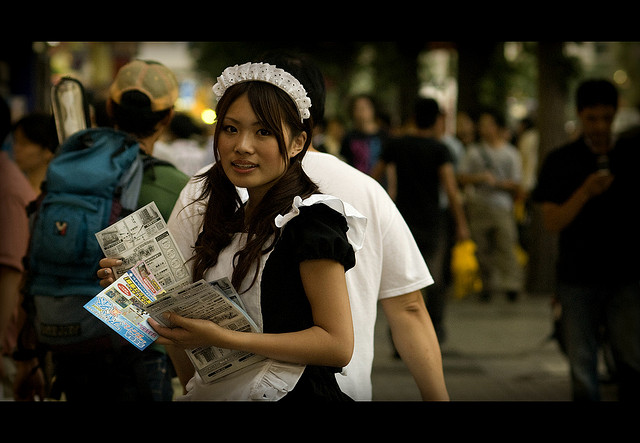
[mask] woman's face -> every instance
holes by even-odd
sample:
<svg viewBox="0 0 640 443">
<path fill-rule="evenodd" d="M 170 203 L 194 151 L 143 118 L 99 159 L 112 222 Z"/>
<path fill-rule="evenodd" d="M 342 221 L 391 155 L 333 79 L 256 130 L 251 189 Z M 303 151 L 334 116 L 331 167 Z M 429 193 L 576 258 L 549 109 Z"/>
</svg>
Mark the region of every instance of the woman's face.
<svg viewBox="0 0 640 443">
<path fill-rule="evenodd" d="M 231 182 L 238 187 L 247 188 L 251 199 L 261 198 L 282 175 L 285 171 L 286 164 L 280 152 L 276 137 L 263 126 L 254 112 L 249 101 L 247 94 L 242 94 L 231 105 L 220 123 L 222 127 L 217 140 L 217 147 L 224 172 Z M 306 136 L 306 132 L 292 140 L 289 129 L 285 124 L 284 131 L 284 140 L 289 140 L 287 150 L 289 157 L 296 155 L 302 149 Z"/>
</svg>

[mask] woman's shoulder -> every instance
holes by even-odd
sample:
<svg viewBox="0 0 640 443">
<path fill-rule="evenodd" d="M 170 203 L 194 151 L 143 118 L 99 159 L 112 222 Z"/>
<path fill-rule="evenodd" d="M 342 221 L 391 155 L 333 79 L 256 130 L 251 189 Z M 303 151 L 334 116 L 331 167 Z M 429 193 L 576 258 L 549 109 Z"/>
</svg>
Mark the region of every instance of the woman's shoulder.
<svg viewBox="0 0 640 443">
<path fill-rule="evenodd" d="M 351 205 L 334 196 L 326 194 L 314 194 L 308 198 L 302 199 L 299 195 L 294 198 L 290 211 L 283 215 L 277 216 L 275 220 L 276 226 L 282 228 L 292 220 L 300 216 L 316 218 L 323 222 L 330 222 L 338 217 L 345 221 L 347 230 L 346 233 L 348 241 L 356 251 L 362 247 L 367 221 L 366 217 L 361 214 Z"/>
<path fill-rule="evenodd" d="M 346 215 L 325 203 L 336 203 L 333 199 L 322 198 L 309 201 L 297 198 L 292 206 L 292 210 L 278 220 L 276 224 L 282 229 L 282 234 L 276 248 L 281 253 L 285 250 L 290 259 L 299 263 L 307 260 L 326 259 L 334 260 L 343 264 L 345 269 L 349 269 L 355 265 L 355 253 L 359 245 L 353 244 L 349 237 L 350 229 Z"/>
</svg>

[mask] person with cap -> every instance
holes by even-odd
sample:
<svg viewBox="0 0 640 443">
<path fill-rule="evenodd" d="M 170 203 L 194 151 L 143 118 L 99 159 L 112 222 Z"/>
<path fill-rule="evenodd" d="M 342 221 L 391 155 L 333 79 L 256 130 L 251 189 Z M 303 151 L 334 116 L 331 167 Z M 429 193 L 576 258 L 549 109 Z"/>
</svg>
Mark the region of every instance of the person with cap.
<svg viewBox="0 0 640 443">
<path fill-rule="evenodd" d="M 110 98 L 107 102 L 107 110 L 115 128 L 133 135 L 138 140 L 141 149 L 149 156 L 153 156 L 154 145 L 169 126 L 174 115 L 174 104 L 178 97 L 178 83 L 173 73 L 162 64 L 151 61 L 134 60 L 121 68 L 110 88 Z M 160 162 L 151 167 L 146 168 L 138 204 L 139 208 L 154 200 L 165 220 L 168 220 L 179 193 L 187 182 L 188 177 L 172 165 Z"/>
<path fill-rule="evenodd" d="M 165 348 L 159 345 L 153 345 L 143 351 L 139 351 L 117 336 L 109 329 L 105 329 L 108 337 L 95 337 L 51 349 L 53 389 L 51 398 L 62 398 L 62 393 L 67 401 L 115 400 L 120 401 L 171 401 L 173 397 L 172 375 L 173 369 Z M 119 70 L 110 89 L 107 110 L 115 129 L 131 136 L 138 142 L 145 166 L 138 202 L 138 208 L 154 200 L 165 220 L 169 217 L 179 193 L 188 181 L 188 177 L 167 162 L 155 162 L 152 157 L 154 144 L 169 124 L 174 112 L 173 107 L 178 95 L 178 83 L 173 73 L 160 63 L 148 61 L 134 60 Z M 34 382 L 34 377 L 16 376 L 18 383 L 15 390 L 17 400 L 34 400 L 34 392 L 43 392 L 25 384 Z M 84 315 L 92 315 L 81 307 L 87 301 L 82 297 L 75 297 L 80 305 L 79 310 Z M 54 297 L 39 297 L 50 299 Z"/>
</svg>

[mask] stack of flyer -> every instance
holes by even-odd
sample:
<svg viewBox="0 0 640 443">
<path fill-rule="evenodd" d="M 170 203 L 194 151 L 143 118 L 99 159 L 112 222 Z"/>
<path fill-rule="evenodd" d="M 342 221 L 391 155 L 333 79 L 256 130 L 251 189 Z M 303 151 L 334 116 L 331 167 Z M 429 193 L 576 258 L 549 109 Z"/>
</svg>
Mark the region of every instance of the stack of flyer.
<svg viewBox="0 0 640 443">
<path fill-rule="evenodd" d="M 246 312 L 239 296 L 227 278 L 211 282 L 203 280 L 192 283 L 183 259 L 156 206 L 153 202 L 95 235 L 107 257 L 121 257 L 126 264 L 116 270 L 117 279 L 87 303 L 84 307 L 137 348 L 143 351 L 159 337 L 148 322 L 149 317 L 168 327 L 163 318 L 164 312 L 172 312 L 187 318 L 207 319 L 229 329 L 248 332 L 259 332 L 258 327 Z M 211 346 L 186 350 L 187 354 L 203 380 L 211 381 L 266 358 L 255 354 Z M 162 276 L 156 278 L 156 271 Z M 140 260 L 133 263 L 133 258 Z"/>
<path fill-rule="evenodd" d="M 144 350 L 159 337 L 147 321 L 149 315 L 146 307 L 157 299 L 157 297 L 165 293 L 149 270 L 144 261 L 127 271 L 113 283 L 98 294 L 83 306 L 87 310 L 139 349 Z"/>
</svg>

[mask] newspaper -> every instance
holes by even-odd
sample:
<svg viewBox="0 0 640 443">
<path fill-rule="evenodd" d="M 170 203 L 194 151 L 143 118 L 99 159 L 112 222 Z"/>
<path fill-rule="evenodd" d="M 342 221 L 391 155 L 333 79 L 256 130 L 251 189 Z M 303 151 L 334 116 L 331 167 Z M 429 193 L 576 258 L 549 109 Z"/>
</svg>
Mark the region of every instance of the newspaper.
<svg viewBox="0 0 640 443">
<path fill-rule="evenodd" d="M 173 312 L 184 317 L 210 320 L 225 328 L 246 332 L 259 332 L 257 325 L 236 302 L 241 300 L 227 278 L 212 282 L 202 280 L 165 292 L 144 261 L 138 263 L 97 295 L 83 307 L 140 350 L 144 350 L 156 340 L 158 335 L 148 322 L 150 317 L 167 327 L 171 327 L 163 318 L 164 312 Z M 211 346 L 192 349 L 186 351 L 195 368 L 205 382 L 210 382 L 266 358 L 256 354 Z M 222 292 L 219 288 L 223 288 L 227 293 Z"/>
<path fill-rule="evenodd" d="M 178 247 L 155 203 L 152 202 L 95 234 L 102 250 L 107 258 L 122 258 L 123 264 L 114 268 L 115 277 L 118 278 L 143 259 L 163 288 L 170 289 L 190 282 L 190 272 Z"/>
<path fill-rule="evenodd" d="M 140 350 L 145 349 L 159 337 L 147 322 L 150 316 L 160 323 L 165 324 L 161 314 L 170 311 L 185 317 L 211 320 L 224 327 L 235 330 L 259 332 L 257 325 L 245 311 L 245 306 L 227 277 L 211 282 L 203 280 L 192 283 L 189 269 L 155 203 L 151 202 L 126 217 L 95 234 L 105 256 L 122 259 L 123 265 L 114 268 L 116 280 L 87 303 L 84 307 Z M 203 380 L 209 382 L 261 360 L 265 357 L 246 352 L 210 347 L 187 350 L 187 354 Z"/>
<path fill-rule="evenodd" d="M 132 344 L 138 349 L 143 350 L 156 340 L 158 336 L 154 329 L 147 322 L 149 316 L 145 307 L 164 294 L 164 290 L 150 271 L 145 262 L 139 262 L 83 306 L 87 310 Z"/>
<path fill-rule="evenodd" d="M 163 312 L 173 312 L 185 317 L 210 320 L 223 327 L 234 330 L 246 332 L 259 332 L 257 325 L 238 303 L 240 300 L 227 278 L 209 283 L 204 280 L 199 281 L 165 294 L 162 298 L 152 303 L 145 308 L 153 319 L 166 326 L 170 327 L 162 317 Z M 225 349 L 212 346 L 206 346 L 187 350 L 187 355 L 203 380 L 207 382 L 211 382 L 223 376 L 265 359 L 265 357 L 255 354 L 242 351 Z M 226 288 L 227 295 L 218 288 Z"/>
</svg>

